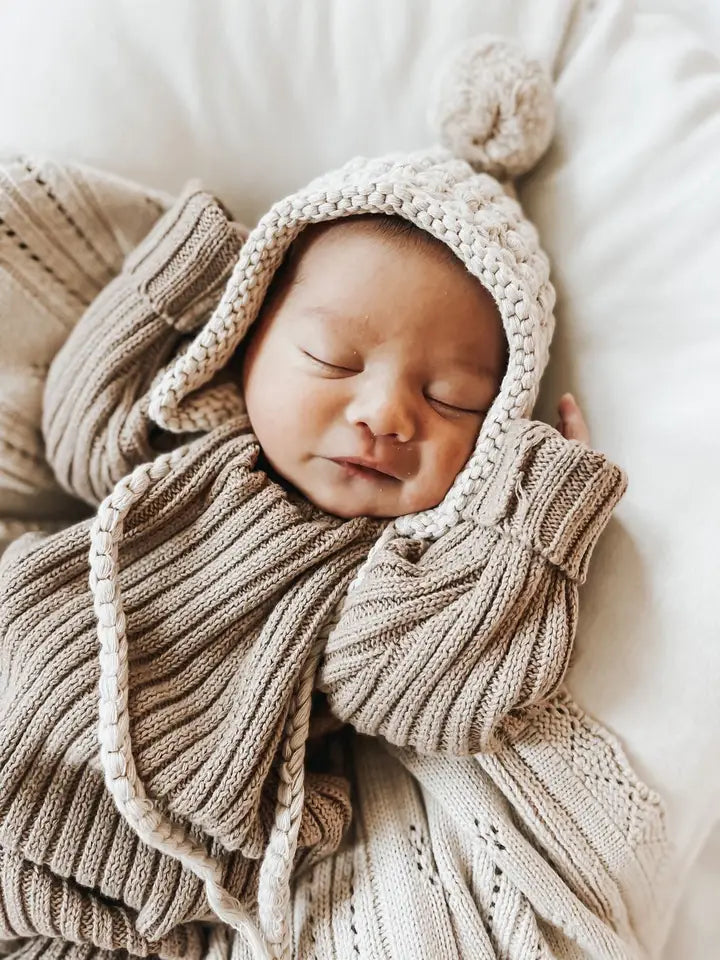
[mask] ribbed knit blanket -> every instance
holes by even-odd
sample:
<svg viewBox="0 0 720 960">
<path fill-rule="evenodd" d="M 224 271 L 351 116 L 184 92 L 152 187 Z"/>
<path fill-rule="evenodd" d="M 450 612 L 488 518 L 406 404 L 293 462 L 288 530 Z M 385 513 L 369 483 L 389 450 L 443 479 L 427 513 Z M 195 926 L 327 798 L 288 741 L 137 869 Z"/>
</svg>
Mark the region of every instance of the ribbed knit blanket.
<svg viewBox="0 0 720 960">
<path fill-rule="evenodd" d="M 259 466 L 260 448 L 245 416 L 193 435 L 172 438 L 155 429 L 148 416 L 148 393 L 164 366 L 220 296 L 245 234 L 214 196 L 194 186 L 173 202 L 84 310 L 52 363 L 43 396 L 44 455 L 62 487 L 99 512 L 56 533 L 32 532 L 12 543 L 0 560 L 0 940 L 18 958 L 251 957 L 247 929 L 233 915 L 257 922 L 278 954 L 300 958 L 509 958 L 645 957 L 667 848 L 663 804 L 633 773 L 616 739 L 582 712 L 563 685 L 577 624 L 579 592 L 595 545 L 626 485 L 626 475 L 606 457 L 537 421 L 517 420 L 493 474 L 453 530 L 432 544 L 392 534 L 381 520 L 332 518 L 272 480 Z M 26 163 L 5 167 L 0 215 L 13 234 L 2 239 L 0 286 L 17 282 L 25 257 L 58 242 L 57 229 L 87 185 L 83 169 Z M 72 240 L 83 251 L 97 243 L 90 217 Z M 39 267 L 31 275 L 48 299 L 58 290 Z M 353 579 L 371 550 L 366 576 Z"/>
</svg>

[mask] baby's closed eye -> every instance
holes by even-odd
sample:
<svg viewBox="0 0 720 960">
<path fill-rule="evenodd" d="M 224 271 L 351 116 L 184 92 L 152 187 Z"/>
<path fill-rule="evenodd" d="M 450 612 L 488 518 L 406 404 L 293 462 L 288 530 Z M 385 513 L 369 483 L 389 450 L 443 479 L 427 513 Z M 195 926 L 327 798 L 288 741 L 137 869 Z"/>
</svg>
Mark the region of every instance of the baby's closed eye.
<svg viewBox="0 0 720 960">
<path fill-rule="evenodd" d="M 460 414 L 479 416 L 483 416 L 487 414 L 487 409 L 480 409 L 463 407 L 446 402 L 432 397 L 427 397 L 428 400 L 445 408 Z"/>
<path fill-rule="evenodd" d="M 315 356 L 307 351 L 302 350 L 302 353 L 317 364 L 326 367 L 338 370 L 343 372 L 354 373 L 360 372 L 359 370 L 337 363 L 333 363 Z"/>
<path fill-rule="evenodd" d="M 432 403 L 461 414 L 478 415 L 485 415 L 488 411 L 492 398 L 488 396 L 478 400 L 471 395 L 473 391 L 469 390 L 462 392 L 462 388 L 453 390 L 451 384 L 444 386 L 444 392 L 439 395 L 431 390 L 424 391 L 426 399 Z M 299 347 L 301 354 L 310 361 L 312 365 L 329 372 L 334 370 L 338 375 L 347 374 L 354 375 L 362 372 L 362 365 L 358 366 L 357 358 L 342 357 L 338 355 L 331 355 L 326 351 L 322 357 L 319 350 L 312 351 Z M 450 391 L 446 390 L 450 386 Z"/>
</svg>

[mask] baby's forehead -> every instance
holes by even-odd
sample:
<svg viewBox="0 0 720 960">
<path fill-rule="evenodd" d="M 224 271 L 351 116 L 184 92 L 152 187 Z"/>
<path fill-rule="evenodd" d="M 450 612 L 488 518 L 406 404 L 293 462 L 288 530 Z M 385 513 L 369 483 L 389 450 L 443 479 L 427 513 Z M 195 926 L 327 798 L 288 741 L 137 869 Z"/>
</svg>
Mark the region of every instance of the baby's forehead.
<svg viewBox="0 0 720 960">
<path fill-rule="evenodd" d="M 463 260 L 452 247 L 416 225 L 397 216 L 377 215 L 358 215 L 309 225 L 302 230 L 291 244 L 281 268 L 288 268 L 295 283 L 299 284 L 310 278 L 315 282 L 328 278 L 334 260 L 341 262 L 343 255 L 358 267 L 369 260 L 376 264 L 388 261 L 397 277 L 414 270 L 417 277 L 427 275 L 428 283 L 439 283 L 456 293 L 465 291 L 495 307 L 494 297 L 479 278 L 472 273 Z M 362 279 L 371 290 L 386 279 L 379 270 L 376 276 L 363 275 Z M 408 283 L 408 294 L 415 289 Z"/>
</svg>

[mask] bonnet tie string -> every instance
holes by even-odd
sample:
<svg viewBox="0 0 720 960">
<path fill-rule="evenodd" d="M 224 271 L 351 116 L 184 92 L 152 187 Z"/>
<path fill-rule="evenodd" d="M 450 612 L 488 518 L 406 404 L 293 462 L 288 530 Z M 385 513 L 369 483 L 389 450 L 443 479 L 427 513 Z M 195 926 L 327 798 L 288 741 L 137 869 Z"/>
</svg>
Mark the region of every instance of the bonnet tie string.
<svg viewBox="0 0 720 960">
<path fill-rule="evenodd" d="M 125 518 L 130 509 L 147 494 L 148 490 L 166 476 L 188 451 L 187 444 L 157 458 L 154 462 L 139 466 L 129 475 L 119 481 L 111 493 L 101 504 L 91 528 L 90 573 L 89 581 L 97 620 L 97 635 L 100 646 L 99 723 L 100 758 L 107 786 L 119 811 L 142 840 L 156 850 L 178 860 L 204 883 L 209 905 L 220 919 L 245 936 L 256 960 L 271 960 L 263 938 L 246 908 L 221 885 L 222 866 L 186 835 L 184 829 L 163 816 L 149 797 L 137 773 L 130 738 L 128 704 L 128 650 L 125 615 L 118 579 L 118 548 L 123 532 Z"/>
<path fill-rule="evenodd" d="M 393 533 L 393 522 L 389 521 L 358 570 L 334 611 L 328 618 L 314 642 L 294 687 L 284 731 L 277 803 L 274 821 L 260 871 L 258 899 L 261 925 L 265 935 L 276 950 L 276 956 L 284 960 L 290 959 L 290 933 L 292 921 L 290 898 L 290 884 L 304 800 L 304 762 L 313 689 L 322 653 L 349 601 L 349 596 L 361 583 L 376 553 L 380 551 Z"/>
</svg>

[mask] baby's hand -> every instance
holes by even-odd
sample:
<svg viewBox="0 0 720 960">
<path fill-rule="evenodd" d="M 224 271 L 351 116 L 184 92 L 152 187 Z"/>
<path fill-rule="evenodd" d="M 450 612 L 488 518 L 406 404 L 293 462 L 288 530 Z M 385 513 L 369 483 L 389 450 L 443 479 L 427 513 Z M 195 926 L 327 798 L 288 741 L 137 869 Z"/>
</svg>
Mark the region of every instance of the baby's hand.
<svg viewBox="0 0 720 960">
<path fill-rule="evenodd" d="M 582 413 L 575 399 L 571 393 L 566 393 L 561 396 L 558 406 L 559 419 L 555 428 L 567 439 L 575 439 L 590 446 L 590 435 Z"/>
</svg>

